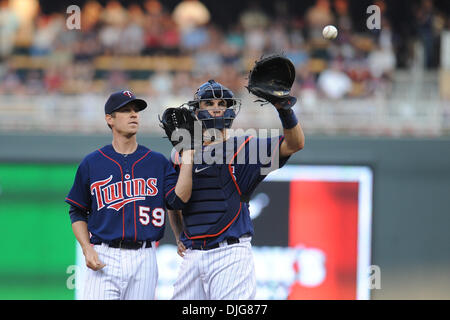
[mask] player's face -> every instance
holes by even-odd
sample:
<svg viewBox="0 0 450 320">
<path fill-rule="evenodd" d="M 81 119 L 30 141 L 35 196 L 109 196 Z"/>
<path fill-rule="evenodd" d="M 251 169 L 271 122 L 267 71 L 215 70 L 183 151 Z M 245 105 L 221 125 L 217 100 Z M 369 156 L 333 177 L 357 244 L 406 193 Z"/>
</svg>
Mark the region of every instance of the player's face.
<svg viewBox="0 0 450 320">
<path fill-rule="evenodd" d="M 208 100 L 200 101 L 200 105 L 199 105 L 201 110 L 208 110 L 208 111 L 210 115 L 215 117 L 219 117 L 223 116 L 227 108 L 227 105 L 225 100 L 221 99 L 210 99 L 212 100 Z"/>
<path fill-rule="evenodd" d="M 136 134 L 138 130 L 139 126 L 139 118 L 140 120 L 139 109 L 132 103 L 131 103 L 124 106 L 113 113 L 114 114 L 107 117 L 108 124 L 110 124 L 115 131 L 123 135 L 127 136 Z"/>
</svg>

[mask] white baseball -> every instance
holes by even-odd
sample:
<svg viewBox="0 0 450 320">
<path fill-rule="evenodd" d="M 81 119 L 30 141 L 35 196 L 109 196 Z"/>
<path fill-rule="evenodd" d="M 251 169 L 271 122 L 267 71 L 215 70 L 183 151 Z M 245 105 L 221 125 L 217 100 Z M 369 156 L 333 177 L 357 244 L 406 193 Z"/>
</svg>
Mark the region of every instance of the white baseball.
<svg viewBox="0 0 450 320">
<path fill-rule="evenodd" d="M 338 31 L 336 27 L 332 25 L 325 26 L 322 32 L 324 38 L 329 40 L 334 39 L 337 37 L 338 33 Z"/>
</svg>

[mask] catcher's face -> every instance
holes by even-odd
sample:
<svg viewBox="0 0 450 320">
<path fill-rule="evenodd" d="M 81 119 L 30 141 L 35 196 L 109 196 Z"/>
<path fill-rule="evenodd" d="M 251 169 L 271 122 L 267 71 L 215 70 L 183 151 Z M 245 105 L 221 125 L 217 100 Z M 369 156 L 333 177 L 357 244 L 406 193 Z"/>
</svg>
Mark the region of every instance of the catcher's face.
<svg viewBox="0 0 450 320">
<path fill-rule="evenodd" d="M 199 109 L 202 110 L 208 110 L 209 114 L 213 117 L 219 117 L 223 116 L 227 108 L 227 104 L 225 100 L 221 99 L 210 99 L 212 100 L 208 100 L 200 101 L 199 105 Z"/>
<path fill-rule="evenodd" d="M 110 115 L 106 115 L 106 120 L 108 124 L 112 127 L 112 130 L 117 132 L 122 135 L 127 136 L 134 135 L 137 133 L 139 126 L 139 121 L 140 117 L 139 110 L 134 103 L 129 103 L 116 111 Z"/>
</svg>

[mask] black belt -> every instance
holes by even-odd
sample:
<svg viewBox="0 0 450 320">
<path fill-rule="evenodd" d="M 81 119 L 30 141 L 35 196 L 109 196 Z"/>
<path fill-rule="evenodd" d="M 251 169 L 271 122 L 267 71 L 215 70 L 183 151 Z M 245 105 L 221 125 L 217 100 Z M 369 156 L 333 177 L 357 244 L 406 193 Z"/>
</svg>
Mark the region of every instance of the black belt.
<svg viewBox="0 0 450 320">
<path fill-rule="evenodd" d="M 115 248 L 127 249 L 136 250 L 143 248 L 149 248 L 153 247 L 151 241 L 140 241 L 120 240 L 115 240 L 108 242 L 101 241 L 95 242 L 91 242 L 95 245 L 101 244 L 104 243 L 110 247 Z M 144 245 L 145 242 L 145 247 Z"/>
<path fill-rule="evenodd" d="M 193 245 L 191 248 L 195 250 L 210 250 L 215 249 L 220 247 L 220 245 L 221 244 L 217 243 L 216 244 L 208 246 L 198 245 Z M 235 243 L 240 243 L 240 240 L 237 238 L 227 238 L 226 241 L 228 245 L 237 244 Z"/>
</svg>

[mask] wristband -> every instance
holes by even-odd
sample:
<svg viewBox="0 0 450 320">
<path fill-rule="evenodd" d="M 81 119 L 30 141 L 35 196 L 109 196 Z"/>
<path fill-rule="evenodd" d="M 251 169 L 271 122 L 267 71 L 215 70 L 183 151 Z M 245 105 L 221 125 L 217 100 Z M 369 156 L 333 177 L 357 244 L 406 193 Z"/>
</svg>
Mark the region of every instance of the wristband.
<svg viewBox="0 0 450 320">
<path fill-rule="evenodd" d="M 284 129 L 291 129 L 297 125 L 298 124 L 298 120 L 295 114 L 291 108 L 287 109 L 277 109 L 282 125 Z"/>
</svg>

